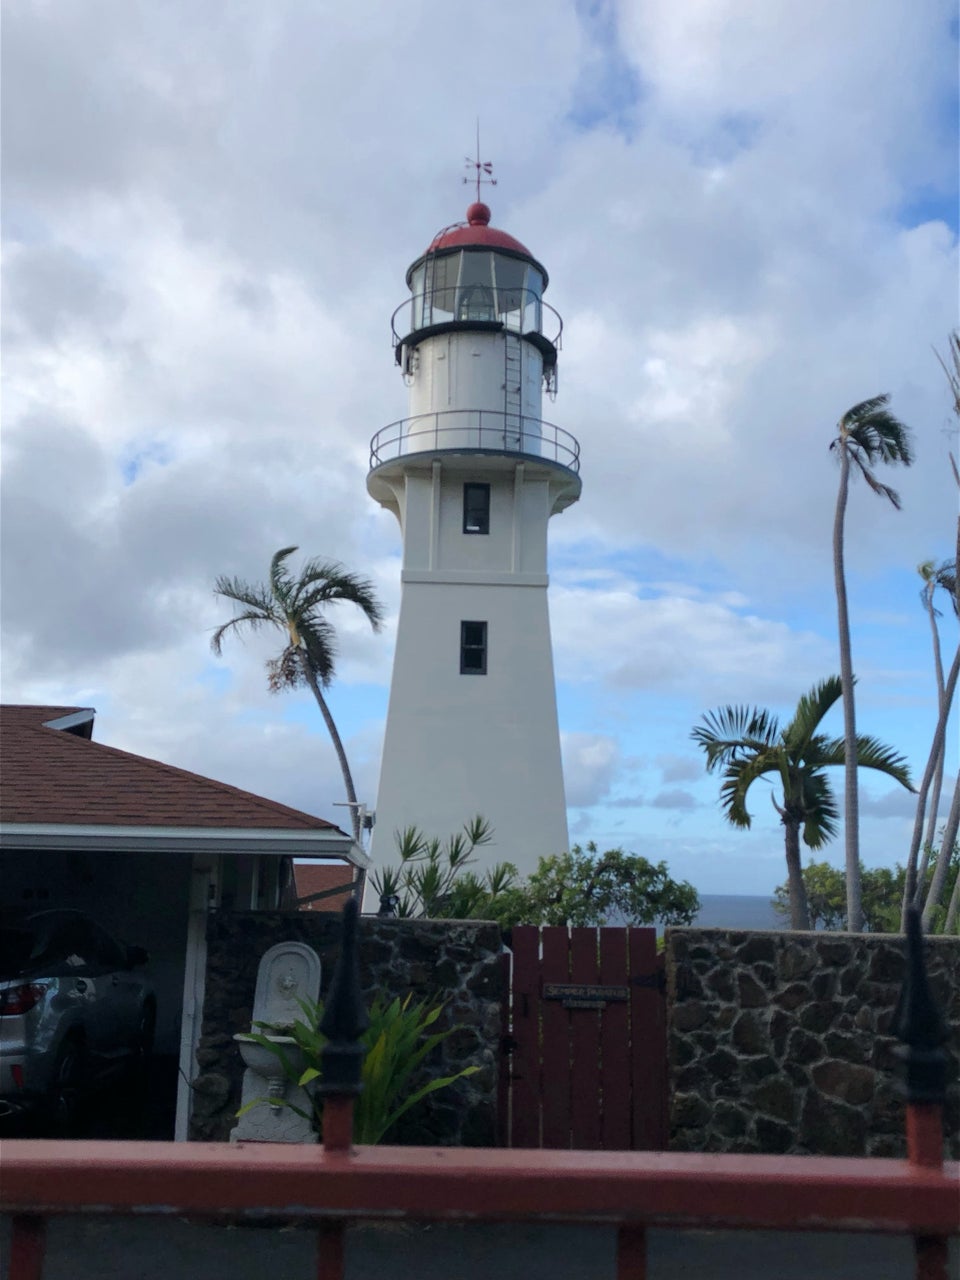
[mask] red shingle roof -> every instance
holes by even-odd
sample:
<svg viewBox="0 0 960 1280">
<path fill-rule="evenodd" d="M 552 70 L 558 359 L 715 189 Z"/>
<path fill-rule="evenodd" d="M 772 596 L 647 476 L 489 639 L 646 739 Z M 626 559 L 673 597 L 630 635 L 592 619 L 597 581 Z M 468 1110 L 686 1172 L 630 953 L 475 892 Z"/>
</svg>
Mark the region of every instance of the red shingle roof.
<svg viewBox="0 0 960 1280">
<path fill-rule="evenodd" d="M 46 722 L 77 713 L 82 707 L 0 706 L 0 821 L 7 823 L 308 830 L 339 830 L 332 823 L 212 779 L 94 742 L 65 731 L 44 727 Z"/>
<path fill-rule="evenodd" d="M 294 875 L 296 892 L 298 899 L 342 885 L 351 885 L 354 873 L 353 867 L 347 864 L 313 863 L 294 862 Z M 351 890 L 347 888 L 341 893 L 302 904 L 299 909 L 304 910 L 331 912 L 340 912 L 351 894 Z"/>
</svg>

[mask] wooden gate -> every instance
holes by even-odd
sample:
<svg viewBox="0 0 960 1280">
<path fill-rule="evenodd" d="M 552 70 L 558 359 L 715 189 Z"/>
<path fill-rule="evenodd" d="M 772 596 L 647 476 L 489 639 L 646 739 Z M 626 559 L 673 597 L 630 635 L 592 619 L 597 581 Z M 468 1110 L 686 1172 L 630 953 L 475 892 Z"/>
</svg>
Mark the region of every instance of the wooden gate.
<svg viewBox="0 0 960 1280">
<path fill-rule="evenodd" d="M 512 930 L 511 998 L 506 1004 L 501 1071 L 501 1142 L 507 1146 L 562 1149 L 661 1150 L 666 1149 L 666 1031 L 663 957 L 657 954 L 654 928 L 517 927 Z"/>
</svg>

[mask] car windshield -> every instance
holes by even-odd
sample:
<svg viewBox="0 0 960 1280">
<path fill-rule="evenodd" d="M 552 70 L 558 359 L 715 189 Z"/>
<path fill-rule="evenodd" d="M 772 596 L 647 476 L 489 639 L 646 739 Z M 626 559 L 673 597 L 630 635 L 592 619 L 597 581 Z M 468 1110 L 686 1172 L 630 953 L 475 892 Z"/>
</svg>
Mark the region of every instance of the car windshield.
<svg viewBox="0 0 960 1280">
<path fill-rule="evenodd" d="M 0 980 L 46 975 L 69 974 L 84 970 L 115 970 L 124 967 L 124 958 L 120 946 L 97 925 L 81 913 L 67 910 L 52 910 L 38 913 L 22 922 L 0 928 Z"/>
</svg>

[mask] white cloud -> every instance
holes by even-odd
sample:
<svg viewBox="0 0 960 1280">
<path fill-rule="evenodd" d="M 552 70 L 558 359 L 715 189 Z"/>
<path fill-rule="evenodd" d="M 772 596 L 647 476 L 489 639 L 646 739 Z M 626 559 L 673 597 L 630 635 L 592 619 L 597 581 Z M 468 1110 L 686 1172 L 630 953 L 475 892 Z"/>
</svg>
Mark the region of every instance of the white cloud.
<svg viewBox="0 0 960 1280">
<path fill-rule="evenodd" d="M 562 732 L 561 741 L 567 803 L 570 808 L 588 807 L 596 804 L 609 794 L 620 763 L 620 752 L 618 744 L 613 738 L 603 735 L 578 732 Z"/>
<path fill-rule="evenodd" d="M 303 804 L 336 786 L 322 734 L 263 691 L 263 645 L 234 646 L 214 668 L 206 644 L 223 611 L 210 593 L 218 572 L 261 578 L 275 549 L 292 543 L 370 574 L 394 619 L 399 597 L 399 530 L 364 492 L 369 436 L 405 411 L 405 392 L 392 360 L 388 317 L 405 295 L 403 272 L 440 225 L 459 217 L 470 193 L 457 183 L 480 103 L 484 153 L 498 161 L 493 215 L 545 262 L 565 325 L 558 401 L 543 412 L 582 440 L 584 494 L 550 533 L 578 573 L 555 573 L 551 602 L 558 672 L 580 717 L 567 735 L 568 789 L 598 822 L 652 822 L 655 805 L 627 801 L 686 781 L 679 764 L 631 771 L 630 758 L 682 757 L 691 709 L 740 700 L 792 707 L 799 692 L 834 667 L 829 542 L 836 478 L 826 445 L 846 405 L 884 389 L 918 433 L 916 466 L 891 479 L 904 498 L 898 515 L 859 485 L 850 498 L 849 568 L 872 611 L 913 617 L 915 563 L 950 546 L 956 494 L 945 460 L 949 400 L 930 351 L 955 323 L 956 234 L 942 219 L 953 178 L 954 61 L 947 0 L 751 5 L 722 0 L 589 6 L 544 0 L 465 13 L 433 0 L 356 8 L 275 3 L 222 15 L 206 6 L 94 0 L 81 9 L 14 2 L 5 14 L 4 697 L 66 701 L 97 694 L 105 731 L 169 758 Z M 344 614 L 336 701 L 371 796 L 393 639 Z M 893 717 L 868 729 L 895 741 L 925 712 L 914 686 L 927 654 L 865 667 L 860 694 Z"/>
<path fill-rule="evenodd" d="M 571 682 L 601 681 L 622 689 L 654 689 L 659 693 L 696 690 L 707 701 L 719 695 L 736 702 L 749 696 L 762 701 L 796 698 L 797 692 L 822 671 L 826 656 L 823 641 L 811 634 L 795 634 L 783 623 L 738 612 L 723 602 L 674 596 L 647 596 L 637 584 L 624 581 L 617 588 L 555 587 L 551 602 L 557 666 L 560 678 Z"/>
</svg>

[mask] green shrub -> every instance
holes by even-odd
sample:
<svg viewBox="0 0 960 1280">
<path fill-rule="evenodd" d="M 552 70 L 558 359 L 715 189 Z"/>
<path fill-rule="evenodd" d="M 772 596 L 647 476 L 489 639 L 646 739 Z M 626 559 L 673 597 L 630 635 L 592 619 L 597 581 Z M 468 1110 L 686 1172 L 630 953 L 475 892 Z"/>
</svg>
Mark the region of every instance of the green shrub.
<svg viewBox="0 0 960 1280">
<path fill-rule="evenodd" d="M 425 1097 L 479 1070 L 477 1066 L 468 1066 L 455 1074 L 433 1078 L 417 1085 L 417 1073 L 431 1054 L 453 1030 L 432 1030 L 442 1013 L 443 1005 L 429 1006 L 427 1001 L 413 1002 L 409 994 L 403 1001 L 376 996 L 369 1009 L 370 1024 L 360 1039 L 366 1050 L 361 1073 L 362 1088 L 354 1107 L 354 1141 L 361 1144 L 377 1144 L 406 1112 Z M 302 1072 L 296 1069 L 281 1045 L 272 1041 L 264 1031 L 278 1031 L 266 1024 L 255 1024 L 261 1030 L 252 1032 L 250 1037 L 276 1055 L 288 1079 L 301 1087 L 314 1086 L 322 1077 L 322 1054 L 325 1038 L 319 1029 L 324 1009 L 320 1002 L 298 1000 L 304 1016 L 282 1031 L 295 1039 L 306 1064 Z M 281 1102 L 311 1121 L 316 1132 L 322 1136 L 322 1094 L 312 1088 L 313 1105 L 310 1113 L 285 1099 Z M 276 1104 L 280 1099 L 257 1098 L 241 1109 L 238 1116 L 258 1105 Z"/>
</svg>

